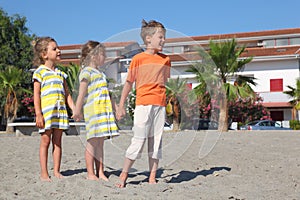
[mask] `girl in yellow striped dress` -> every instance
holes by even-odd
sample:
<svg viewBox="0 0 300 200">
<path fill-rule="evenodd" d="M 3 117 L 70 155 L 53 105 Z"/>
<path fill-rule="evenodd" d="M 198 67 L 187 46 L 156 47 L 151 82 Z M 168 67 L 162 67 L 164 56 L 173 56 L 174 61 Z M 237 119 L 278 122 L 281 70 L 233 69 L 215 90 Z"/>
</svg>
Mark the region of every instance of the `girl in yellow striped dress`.
<svg viewBox="0 0 300 200">
<path fill-rule="evenodd" d="M 105 176 L 103 166 L 103 147 L 105 138 L 119 135 L 113 112 L 112 105 L 107 86 L 106 77 L 104 73 L 98 70 L 98 67 L 103 65 L 106 57 L 105 52 L 105 47 L 100 43 L 96 41 L 89 41 L 83 45 L 81 53 L 81 63 L 83 68 L 79 76 L 80 85 L 79 88 L 79 92 L 73 116 L 74 120 L 78 121 L 83 118 L 81 111 L 83 105 L 84 118 L 86 125 L 86 134 L 87 142 L 85 154 L 87 173 L 87 179 L 92 180 L 97 180 L 102 179 L 108 182 L 108 178 Z M 94 171 L 94 164 L 96 167 L 96 175 Z"/>
<path fill-rule="evenodd" d="M 74 107 L 72 98 L 68 91 L 68 88 L 66 82 L 67 75 L 63 72 L 57 69 L 55 65 L 60 59 L 60 51 L 55 40 L 49 37 L 42 37 L 37 40 L 34 46 L 34 65 L 39 66 L 35 71 L 33 75 L 34 89 L 34 103 L 36 119 L 36 125 L 39 129 L 39 133 L 41 134 L 40 151 L 40 160 L 41 172 L 40 179 L 43 181 L 51 181 L 48 172 L 47 166 L 48 154 L 48 148 L 52 139 L 53 152 L 54 176 L 58 178 L 63 178 L 60 172 L 61 157 L 62 151 L 62 146 L 61 139 L 63 131 L 69 128 L 68 115 L 66 105 L 66 100 L 71 109 Z"/>
</svg>

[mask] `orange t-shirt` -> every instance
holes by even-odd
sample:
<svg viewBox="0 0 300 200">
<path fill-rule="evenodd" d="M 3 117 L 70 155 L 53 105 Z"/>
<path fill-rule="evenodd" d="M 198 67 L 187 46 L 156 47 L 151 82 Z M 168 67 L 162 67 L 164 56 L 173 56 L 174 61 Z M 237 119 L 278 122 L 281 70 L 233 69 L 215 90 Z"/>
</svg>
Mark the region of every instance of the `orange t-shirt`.
<svg viewBox="0 0 300 200">
<path fill-rule="evenodd" d="M 127 79 L 131 83 L 135 82 L 136 94 L 136 105 L 153 105 L 166 106 L 166 96 L 165 92 L 166 92 L 165 84 L 170 76 L 170 71 L 171 63 L 169 57 L 161 53 L 153 55 L 143 52 L 138 54 L 133 57 L 129 69 Z"/>
</svg>

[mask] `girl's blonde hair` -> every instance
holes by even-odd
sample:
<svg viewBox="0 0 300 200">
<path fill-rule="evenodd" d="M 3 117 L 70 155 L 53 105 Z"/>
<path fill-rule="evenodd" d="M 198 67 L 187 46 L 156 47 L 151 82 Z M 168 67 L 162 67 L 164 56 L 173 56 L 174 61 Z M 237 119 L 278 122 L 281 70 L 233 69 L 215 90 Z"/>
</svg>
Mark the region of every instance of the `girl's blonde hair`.
<svg viewBox="0 0 300 200">
<path fill-rule="evenodd" d="M 158 22 L 154 20 L 150 20 L 149 22 L 146 22 L 143 18 L 142 22 L 142 26 L 140 35 L 145 45 L 147 45 L 146 36 L 153 36 L 159 27 L 160 28 L 164 31 L 165 34 L 166 30 L 162 23 Z"/>
<path fill-rule="evenodd" d="M 41 38 L 37 38 L 36 40 L 32 42 L 34 52 L 33 65 L 35 66 L 39 66 L 43 64 L 45 64 L 45 60 L 44 60 L 43 56 L 47 51 L 49 49 L 47 49 L 50 42 L 54 42 L 57 43 L 53 38 L 49 37 L 39 37 Z"/>
<path fill-rule="evenodd" d="M 101 43 L 97 41 L 94 41 L 90 40 L 83 45 L 81 49 L 80 61 L 82 66 L 88 66 L 90 63 L 93 56 L 102 53 L 105 55 L 105 46 Z"/>
</svg>

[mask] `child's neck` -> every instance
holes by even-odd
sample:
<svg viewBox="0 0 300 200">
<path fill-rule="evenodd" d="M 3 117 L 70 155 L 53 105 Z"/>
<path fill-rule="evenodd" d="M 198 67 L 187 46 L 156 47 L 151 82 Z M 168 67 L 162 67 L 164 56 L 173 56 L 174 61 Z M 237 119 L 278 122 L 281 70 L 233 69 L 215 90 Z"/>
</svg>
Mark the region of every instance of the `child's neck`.
<svg viewBox="0 0 300 200">
<path fill-rule="evenodd" d="M 55 68 L 55 63 L 48 61 L 46 61 L 44 65 L 50 69 L 54 70 Z"/>
<path fill-rule="evenodd" d="M 158 50 L 157 49 L 147 48 L 144 52 L 148 54 L 153 55 L 158 54 Z"/>
<path fill-rule="evenodd" d="M 98 67 L 95 63 L 91 63 L 87 66 L 97 69 Z"/>
</svg>

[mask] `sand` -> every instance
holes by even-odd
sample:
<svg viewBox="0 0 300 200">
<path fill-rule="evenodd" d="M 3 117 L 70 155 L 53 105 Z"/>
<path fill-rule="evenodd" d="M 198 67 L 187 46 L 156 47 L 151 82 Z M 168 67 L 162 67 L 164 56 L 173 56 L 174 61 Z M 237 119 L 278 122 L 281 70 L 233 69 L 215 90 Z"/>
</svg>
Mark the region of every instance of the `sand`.
<svg viewBox="0 0 300 200">
<path fill-rule="evenodd" d="M 132 132 L 121 132 L 121 136 L 105 142 L 105 170 L 110 182 L 85 180 L 86 174 L 84 155 L 85 136 L 63 136 L 63 151 L 61 171 L 65 178 L 61 180 L 53 178 L 51 149 L 49 149 L 49 171 L 52 178 L 52 183 L 40 182 L 39 177 L 39 162 L 38 158 L 40 135 L 16 137 L 12 134 L 0 134 L 0 199 L 207 199 L 211 200 L 236 199 L 300 199 L 300 132 L 293 131 L 283 132 L 260 131 L 262 132 L 235 131 L 221 134 L 212 131 L 204 132 L 183 131 L 178 133 L 165 132 L 163 142 L 163 155 L 158 172 L 158 184 L 154 185 L 147 184 L 147 154 L 143 154 L 142 159 L 136 161 L 130 174 L 126 188 L 118 189 L 114 185 L 118 180 L 123 161 L 124 152 L 130 141 Z"/>
</svg>

